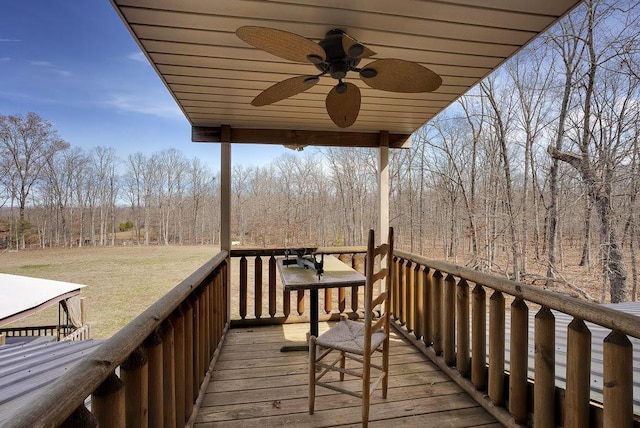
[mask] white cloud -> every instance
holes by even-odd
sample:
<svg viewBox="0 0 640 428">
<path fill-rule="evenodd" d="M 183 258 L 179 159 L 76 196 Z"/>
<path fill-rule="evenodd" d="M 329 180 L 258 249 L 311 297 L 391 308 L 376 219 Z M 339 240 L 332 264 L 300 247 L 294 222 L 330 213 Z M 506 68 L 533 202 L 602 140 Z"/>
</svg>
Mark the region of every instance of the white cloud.
<svg viewBox="0 0 640 428">
<path fill-rule="evenodd" d="M 30 64 L 34 66 L 49 67 L 53 66 L 52 65 L 50 62 L 46 61 L 37 61 L 34 60 L 30 61 Z"/>
<path fill-rule="evenodd" d="M 146 64 L 147 60 L 142 52 L 135 52 L 130 54 L 126 57 L 134 61 L 145 62 Z"/>
<path fill-rule="evenodd" d="M 0 57 L 0 62 L 4 62 L 9 61 L 12 59 L 9 57 Z"/>
<path fill-rule="evenodd" d="M 114 107 L 119 110 L 126 112 L 131 112 L 161 117 L 164 118 L 176 118 L 183 119 L 184 117 L 181 111 L 173 101 L 167 102 L 153 100 L 127 95 L 112 95 L 107 104 Z"/>
<path fill-rule="evenodd" d="M 0 38 L 0 42 L 19 42 L 22 40 L 16 39 L 12 39 Z"/>
</svg>

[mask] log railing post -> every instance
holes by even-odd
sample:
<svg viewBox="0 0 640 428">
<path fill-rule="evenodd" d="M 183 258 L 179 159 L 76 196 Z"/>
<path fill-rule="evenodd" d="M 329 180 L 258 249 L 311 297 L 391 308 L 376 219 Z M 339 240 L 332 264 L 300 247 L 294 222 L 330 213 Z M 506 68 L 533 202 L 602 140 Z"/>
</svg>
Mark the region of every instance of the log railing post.
<svg viewBox="0 0 640 428">
<path fill-rule="evenodd" d="M 505 357 L 505 300 L 503 295 L 500 291 L 495 291 L 490 298 L 489 331 L 489 371 L 488 390 L 489 396 L 492 402 L 497 405 L 503 404 L 505 399 L 504 381 Z"/>
<path fill-rule="evenodd" d="M 163 352 L 162 339 L 157 328 L 143 343 L 144 352 L 148 361 L 148 388 L 149 394 L 148 398 L 149 418 L 149 426 L 153 427 L 158 426 L 162 426 L 163 416 Z"/>
<path fill-rule="evenodd" d="M 328 288 L 327 287 L 324 291 L 324 306 L 323 308 L 325 313 L 328 314 L 331 312 L 332 308 L 332 289 Z"/>
<path fill-rule="evenodd" d="M 262 306 L 263 270 L 262 259 L 260 256 L 256 256 L 254 264 L 255 280 L 254 300 L 254 304 L 255 318 L 257 319 L 261 318 L 262 314 Z"/>
<path fill-rule="evenodd" d="M 338 310 L 341 314 L 345 311 L 346 307 L 346 290 L 344 287 L 340 287 L 339 289 L 338 287 Z M 346 254 L 340 254 L 338 258 L 341 261 L 346 264 L 349 264 L 347 263 L 349 256 Z"/>
<path fill-rule="evenodd" d="M 239 289 L 239 314 L 241 319 L 245 319 L 247 314 L 248 284 L 248 271 L 247 260 L 245 256 L 240 257 L 240 266 Z"/>
<path fill-rule="evenodd" d="M 437 270 L 432 274 L 432 293 L 433 299 L 431 308 L 432 310 L 433 338 L 433 348 L 436 355 L 441 355 L 443 350 L 442 329 L 442 297 L 444 285 L 443 284 L 443 274 Z"/>
<path fill-rule="evenodd" d="M 184 401 L 185 417 L 188 420 L 192 412 L 192 408 L 194 401 L 194 371 L 195 355 L 194 348 L 195 344 L 194 339 L 194 314 L 193 307 L 188 298 L 184 303 L 184 318 L 185 322 L 184 333 L 184 363 L 185 371 L 184 375 L 185 383 Z"/>
<path fill-rule="evenodd" d="M 393 270 L 392 295 L 392 305 L 393 315 L 394 319 L 401 323 L 401 306 L 400 302 L 401 298 L 400 270 L 401 262 L 398 257 L 394 256 L 393 265 Z"/>
<path fill-rule="evenodd" d="M 299 290 L 296 292 L 297 296 L 297 309 L 298 315 L 303 315 L 303 314 L 305 310 L 305 306 L 304 295 L 305 295 L 304 290 Z"/>
<path fill-rule="evenodd" d="M 407 321 L 406 302 L 406 277 L 404 273 L 405 265 L 405 259 L 399 259 L 397 274 L 398 280 L 398 301 L 399 311 L 398 313 L 399 317 L 399 321 L 401 325 L 405 326 Z"/>
<path fill-rule="evenodd" d="M 119 428 L 125 426 L 126 422 L 125 409 L 125 395 L 124 382 L 112 372 L 91 395 L 91 404 L 92 412 L 98 421 L 98 425 L 102 428 Z"/>
<path fill-rule="evenodd" d="M 484 289 L 480 284 L 476 284 L 472 292 L 472 350 L 471 379 L 474 386 L 477 390 L 484 390 L 487 384 L 486 379 L 487 375 L 486 364 L 486 293 Z"/>
<path fill-rule="evenodd" d="M 457 340 L 456 367 L 461 376 L 468 377 L 470 373 L 469 337 L 469 287 L 466 280 L 462 279 L 458 283 L 457 288 L 456 299 L 457 305 L 456 309 L 457 329 Z"/>
<path fill-rule="evenodd" d="M 423 341 L 426 346 L 432 346 L 433 342 L 432 304 L 432 279 L 429 267 L 425 267 L 423 271 L 423 277 L 422 275 L 423 283 L 422 287 L 423 289 L 423 306 L 424 310 L 423 323 Z"/>
<path fill-rule="evenodd" d="M 450 274 L 445 277 L 444 284 L 443 313 L 443 350 L 445 363 L 450 366 L 454 365 L 456 361 L 455 348 L 455 305 L 456 281 L 454 277 Z"/>
<path fill-rule="evenodd" d="M 126 401 L 125 405 L 126 425 L 134 427 L 148 427 L 148 414 L 149 410 L 148 403 L 148 369 L 147 360 L 141 348 L 137 348 L 123 363 L 120 367 L 120 371 L 124 386 Z"/>
<path fill-rule="evenodd" d="M 535 317 L 535 355 L 534 359 L 535 369 L 534 404 L 534 426 L 555 426 L 555 317 L 549 308 L 543 306 L 538 312 Z"/>
<path fill-rule="evenodd" d="M 414 301 L 415 297 L 414 277 L 413 276 L 414 271 L 412 262 L 408 259 L 405 264 L 404 272 L 405 276 L 405 300 L 406 322 L 406 327 L 409 332 L 413 331 L 415 327 Z"/>
<path fill-rule="evenodd" d="M 424 304 L 424 300 L 423 296 L 424 290 L 422 276 L 421 265 L 415 263 L 413 276 L 414 290 L 414 299 L 413 297 L 414 305 L 413 311 L 414 317 L 414 335 L 416 339 L 420 339 L 423 335 Z"/>
<path fill-rule="evenodd" d="M 75 427 L 90 428 L 94 428 L 98 427 L 98 420 L 95 415 L 88 410 L 83 403 L 83 404 L 76 409 L 66 420 L 61 426 L 63 427 Z"/>
<path fill-rule="evenodd" d="M 176 388 L 175 369 L 175 330 L 170 320 L 165 320 L 161 327 L 163 372 L 164 374 L 162 378 L 163 388 L 163 426 L 166 428 L 175 427 L 176 419 L 176 397 L 175 392 Z"/>
<path fill-rule="evenodd" d="M 172 319 L 172 323 L 174 327 L 174 364 L 175 368 L 174 373 L 175 384 L 176 410 L 175 426 L 181 426 L 186 422 L 185 411 L 185 349 L 185 316 L 180 305 L 174 312 Z"/>
<path fill-rule="evenodd" d="M 516 297 L 511 306 L 510 360 L 509 395 L 509 409 L 516 423 L 521 424 L 526 424 L 528 417 L 528 336 L 528 308 L 524 300 Z"/>
<path fill-rule="evenodd" d="M 276 259 L 273 254 L 269 259 L 269 286 L 269 314 L 272 319 L 275 316 L 276 312 Z"/>
<path fill-rule="evenodd" d="M 617 331 L 613 331 L 604 339 L 603 348 L 603 364 L 604 368 L 603 381 L 604 427 L 628 428 L 632 427 L 634 418 L 633 409 L 633 347 L 627 336 Z"/>
<path fill-rule="evenodd" d="M 566 386 L 564 408 L 564 426 L 577 428 L 587 426 L 589 426 L 590 414 L 589 404 L 590 398 L 590 377 L 591 347 L 591 333 L 582 319 L 574 318 L 568 326 L 567 335 L 567 365 Z"/>
<path fill-rule="evenodd" d="M 358 310 L 359 302 L 358 304 L 359 298 L 358 300 L 359 287 L 353 286 L 351 292 L 351 308 L 354 313 Z M 356 254 L 352 254 L 351 265 L 354 270 L 360 272 L 360 260 Z"/>
</svg>

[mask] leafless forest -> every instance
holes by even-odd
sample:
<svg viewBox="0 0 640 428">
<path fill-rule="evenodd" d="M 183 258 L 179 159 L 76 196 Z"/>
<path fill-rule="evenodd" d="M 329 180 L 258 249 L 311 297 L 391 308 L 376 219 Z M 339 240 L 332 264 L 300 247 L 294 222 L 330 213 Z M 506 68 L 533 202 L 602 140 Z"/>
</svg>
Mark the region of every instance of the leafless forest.
<svg viewBox="0 0 640 428">
<path fill-rule="evenodd" d="M 568 248 L 578 249 L 579 266 L 588 266 L 599 284 L 597 300 L 618 302 L 637 299 L 638 195 L 640 188 L 640 41 L 639 2 L 627 1 L 587 1 L 415 134 L 411 148 L 391 151 L 391 220 L 399 235 L 400 248 L 503 274 L 517 280 L 527 276 L 530 263 L 544 263 L 549 284 L 562 272 Z M 219 180 L 213 168 L 174 149 L 150 154 L 138 153 L 124 159 L 108 146 L 86 150 L 66 144 L 49 122 L 34 113 L 0 116 L 0 238 L 6 248 L 134 244 L 153 245 L 217 243 L 219 231 Z M 377 225 L 376 179 L 377 151 L 359 149 L 306 149 L 301 153 L 289 153 L 262 167 L 234 165 L 232 186 L 233 240 L 243 245 L 275 246 L 363 244 L 366 230 Z"/>
</svg>

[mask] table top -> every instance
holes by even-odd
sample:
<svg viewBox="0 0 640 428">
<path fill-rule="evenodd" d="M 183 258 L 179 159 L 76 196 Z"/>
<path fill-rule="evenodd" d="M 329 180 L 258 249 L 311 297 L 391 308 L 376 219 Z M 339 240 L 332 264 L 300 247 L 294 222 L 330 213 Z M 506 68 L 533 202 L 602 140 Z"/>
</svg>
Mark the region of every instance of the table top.
<svg viewBox="0 0 640 428">
<path fill-rule="evenodd" d="M 364 286 L 366 277 L 332 255 L 325 255 L 323 268 L 324 272 L 319 279 L 316 273 L 310 269 L 305 269 L 295 264 L 284 266 L 282 257 L 277 260 L 277 264 L 285 290 L 289 291 L 302 290 L 314 290 L 327 288 L 357 286 Z"/>
</svg>

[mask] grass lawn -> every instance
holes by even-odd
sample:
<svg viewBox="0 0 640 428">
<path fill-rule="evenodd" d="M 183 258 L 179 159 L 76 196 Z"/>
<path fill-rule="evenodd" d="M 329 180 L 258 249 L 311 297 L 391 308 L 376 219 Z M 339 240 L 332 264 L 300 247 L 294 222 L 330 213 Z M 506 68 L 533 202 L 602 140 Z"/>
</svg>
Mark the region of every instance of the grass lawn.
<svg viewBox="0 0 640 428">
<path fill-rule="evenodd" d="M 0 252 L 0 272 L 5 273 L 87 284 L 80 294 L 88 299 L 88 322 L 91 326 L 92 338 L 108 338 L 220 251 L 218 247 L 210 246 L 128 246 L 126 247 L 115 247 L 31 250 L 16 252 Z M 14 325 L 40 325 L 57 323 L 58 310 L 56 305 Z"/>
</svg>

